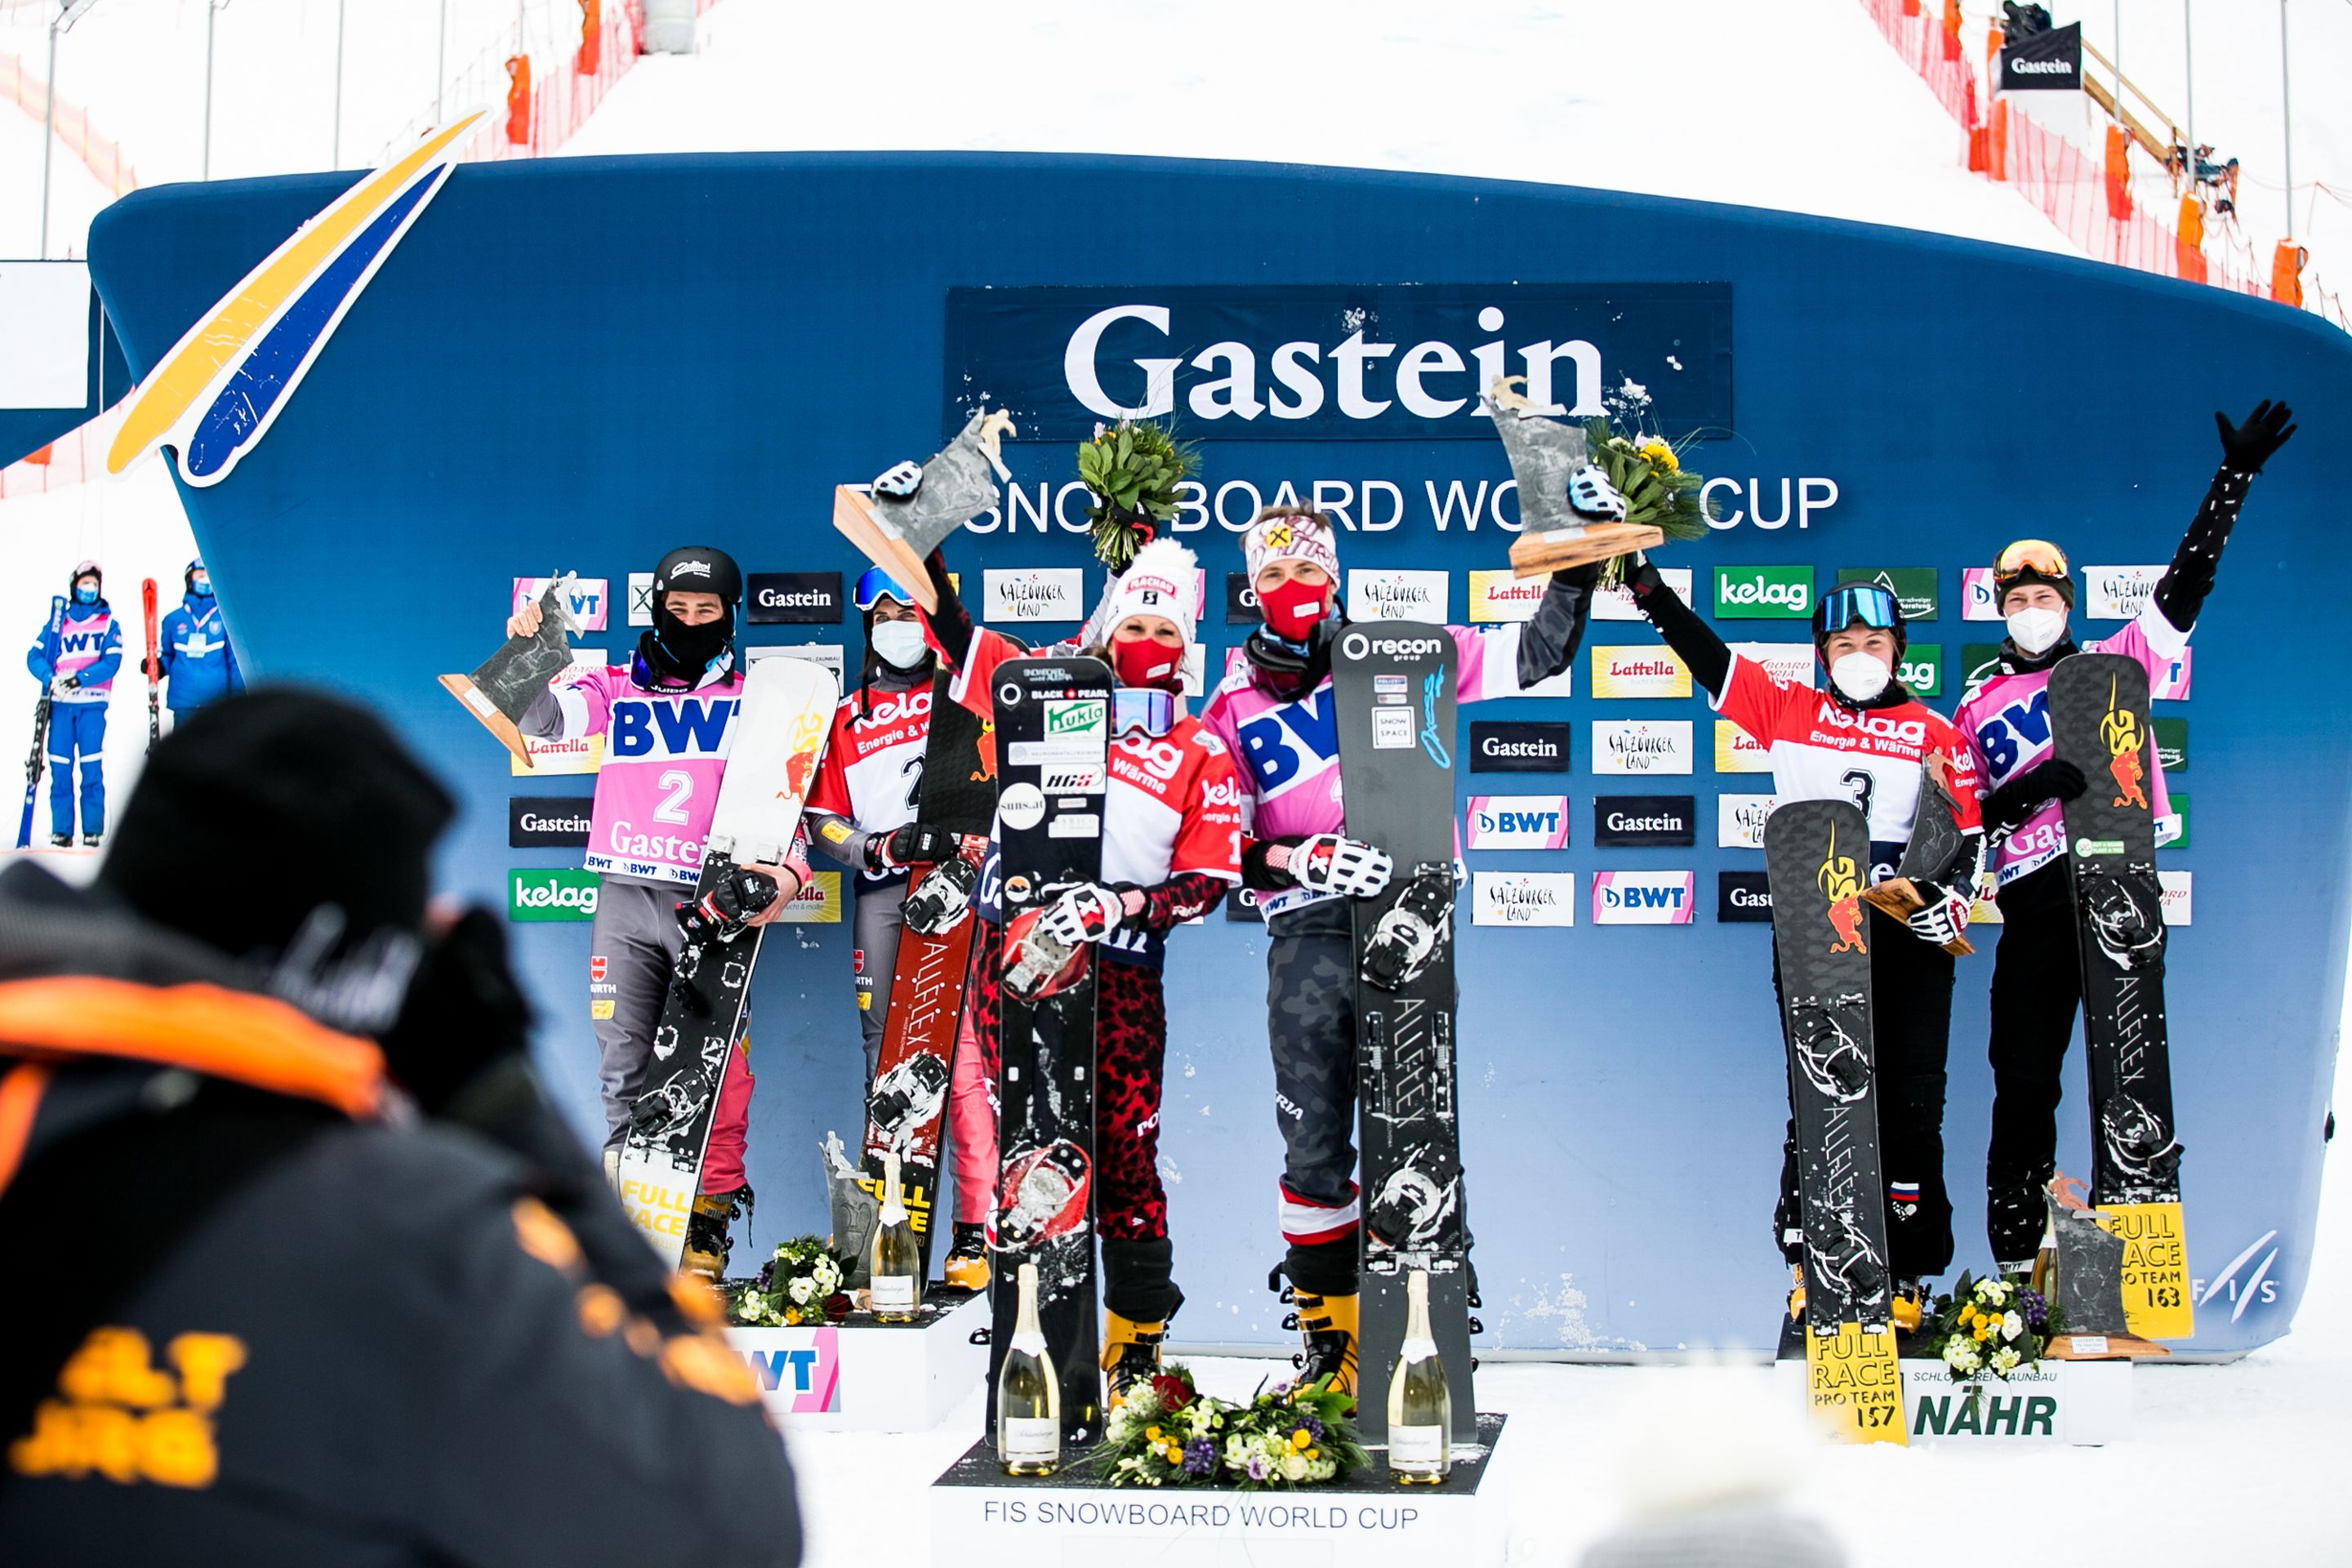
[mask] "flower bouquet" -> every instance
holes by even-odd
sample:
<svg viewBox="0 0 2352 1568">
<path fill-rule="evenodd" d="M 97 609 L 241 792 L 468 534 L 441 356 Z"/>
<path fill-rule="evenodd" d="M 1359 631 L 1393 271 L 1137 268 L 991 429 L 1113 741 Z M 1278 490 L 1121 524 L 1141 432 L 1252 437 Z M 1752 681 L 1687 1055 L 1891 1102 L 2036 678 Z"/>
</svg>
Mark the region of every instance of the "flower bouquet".
<svg viewBox="0 0 2352 1568">
<path fill-rule="evenodd" d="M 1979 1379 L 1987 1373 L 2005 1380 L 2020 1367 L 2036 1364 L 2061 1329 L 2058 1313 L 2037 1291 L 1991 1277 L 1974 1280 L 1964 1272 L 1953 1292 L 1937 1300 L 1933 1314 L 1922 1329 L 1923 1343 L 1962 1379 Z"/>
<path fill-rule="evenodd" d="M 1306 1486 L 1338 1479 L 1369 1463 L 1352 1419 L 1353 1397 L 1331 1387 L 1328 1378 L 1303 1386 L 1279 1383 L 1242 1405 L 1198 1393 L 1188 1370 L 1173 1363 L 1110 1414 L 1095 1463 L 1098 1479 L 1112 1486 L 1230 1485 L 1244 1490 Z"/>
<path fill-rule="evenodd" d="M 1178 443 L 1165 427 L 1152 421 L 1122 421 L 1115 426 L 1097 426 L 1095 437 L 1077 447 L 1077 474 L 1097 499 L 1088 512 L 1094 552 L 1115 577 L 1125 570 L 1139 547 L 1155 536 L 1158 526 L 1172 521 L 1181 503 L 1181 484 L 1199 470 L 1199 453 L 1192 443 Z"/>
<path fill-rule="evenodd" d="M 779 1244 L 755 1278 L 731 1287 L 727 1314 L 730 1322 L 756 1327 L 795 1327 L 806 1323 L 840 1322 L 851 1310 L 850 1298 L 841 1289 L 850 1263 L 823 1238 L 810 1234 Z"/>
</svg>

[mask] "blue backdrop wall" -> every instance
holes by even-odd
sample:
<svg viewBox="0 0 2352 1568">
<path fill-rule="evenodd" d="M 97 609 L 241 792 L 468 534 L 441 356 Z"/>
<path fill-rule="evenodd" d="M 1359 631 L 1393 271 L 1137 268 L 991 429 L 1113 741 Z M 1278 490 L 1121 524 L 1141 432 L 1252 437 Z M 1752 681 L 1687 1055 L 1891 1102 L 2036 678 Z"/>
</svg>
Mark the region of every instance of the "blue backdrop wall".
<svg viewBox="0 0 2352 1568">
<path fill-rule="evenodd" d="M 2288 397 L 2305 432 L 2260 480 L 2197 639 L 2192 696 L 2157 708 L 2190 724 L 2191 840 L 2166 862 L 2193 874 L 2193 923 L 2175 935 L 2169 992 L 2201 1351 L 2240 1350 L 2284 1331 L 2305 1278 L 2343 982 L 2351 767 L 2343 658 L 2352 341 L 2306 315 L 2069 259 L 1850 225 L 1564 188 L 1246 164 L 936 155 L 571 160 L 463 167 L 367 290 L 269 435 L 225 484 L 184 496 L 250 668 L 353 690 L 383 707 L 461 790 L 468 809 L 441 863 L 449 889 L 503 902 L 509 868 L 578 864 L 572 853 L 508 847 L 509 796 L 586 793 L 590 779 L 515 780 L 500 750 L 434 683 L 494 647 L 513 577 L 571 569 L 622 585 L 673 542 L 710 540 L 757 571 L 858 571 L 828 521 L 831 488 L 931 450 L 965 401 L 1007 401 L 1050 437 L 1007 448 L 1020 499 L 950 543 L 962 571 L 1087 566 L 1069 441 L 1100 408 L 1146 403 L 1156 360 L 1171 362 L 1180 428 L 1202 441 L 1203 491 L 1181 525 L 1209 570 L 1212 668 L 1242 630 L 1221 618 L 1223 574 L 1242 564 L 1232 530 L 1284 485 L 1349 507 L 1349 566 L 1441 572 L 1455 620 L 1466 618 L 1470 570 L 1501 566 L 1517 517 L 1498 443 L 1444 405 L 1473 382 L 1416 342 L 1451 343 L 1454 363 L 1591 342 L 1601 384 L 1646 384 L 1718 487 L 1719 530 L 1670 560 L 1694 568 L 1705 612 L 1713 566 L 1932 567 L 1942 707 L 1957 700 L 1968 647 L 1997 640 L 1996 623 L 1963 620 L 1963 572 L 2021 533 L 2062 539 L 2079 565 L 2160 564 L 2200 499 L 2217 456 L 2210 411 Z M 1718 873 L 1761 870 L 1756 850 L 1717 847 L 1717 795 L 1765 793 L 1767 778 L 1717 773 L 1701 700 L 1597 700 L 1581 660 L 1569 697 L 1514 700 L 1463 717 L 1573 722 L 1570 764 L 1550 774 L 1463 774 L 1461 792 L 1565 794 L 1568 847 L 1472 854 L 1473 868 L 1575 872 L 1574 928 L 1465 930 L 1461 1061 L 1489 1345 L 1620 1352 L 1769 1342 L 1780 1282 L 1768 1232 L 1785 1094 L 1762 925 L 1717 921 Z M 1165 1150 L 1189 1340 L 1273 1342 L 1276 1138 L 1264 1040 L 1260 928 L 1219 918 L 1174 942 Z M 770 942 L 754 995 L 756 1242 L 824 1226 L 815 1144 L 859 1114 L 847 929 L 801 924 Z M 207 305 L 346 184 L 325 176 L 142 191 L 99 218 L 90 250 L 104 304 L 142 373 Z M 585 924 L 517 924 L 550 1083 L 584 1128 L 595 1121 Z M 1962 1263 L 1981 1267 L 1989 942 L 1959 969 L 1947 1126 Z M 1696 918 L 1685 925 L 1595 925 L 1591 879 L 1609 869 L 1696 872 Z M 1591 798 L 1622 792 L 1696 796 L 1695 847 L 1593 848 Z M 1594 721 L 1692 721 L 1689 776 L 1595 777 Z M 2071 1060 L 2060 1163 L 2086 1164 L 2082 1069 Z M 1069 336 L 1100 308 L 1167 306 L 1170 319 L 1125 314 L 1065 368 Z M 850 641 L 854 624 L 751 628 L 751 641 Z M 1801 622 L 1723 619 L 1726 636 L 1802 642 Z M 1255 361 L 1255 388 L 1199 389 L 1235 371 L 1234 342 Z M 1644 625 L 1600 622 L 1593 643 L 1649 643 Z M 635 633 L 614 622 L 583 642 L 622 650 Z"/>
</svg>

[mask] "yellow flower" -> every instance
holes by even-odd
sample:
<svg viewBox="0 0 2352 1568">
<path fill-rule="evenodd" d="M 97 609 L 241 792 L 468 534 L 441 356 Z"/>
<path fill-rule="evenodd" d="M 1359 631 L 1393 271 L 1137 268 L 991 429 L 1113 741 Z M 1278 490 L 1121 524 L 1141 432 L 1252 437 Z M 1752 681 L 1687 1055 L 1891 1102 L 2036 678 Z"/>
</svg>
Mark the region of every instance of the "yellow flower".
<svg viewBox="0 0 2352 1568">
<path fill-rule="evenodd" d="M 1679 472 L 1679 461 L 1671 447 L 1660 439 L 1653 438 L 1640 446 L 1639 453 L 1653 468 L 1668 474 Z"/>
<path fill-rule="evenodd" d="M 1303 1427 L 1294 1431 L 1291 1437 L 1291 1446 L 1297 1449 L 1305 1449 L 1312 1440 L 1307 1431 Z"/>
<path fill-rule="evenodd" d="M 783 1319 L 785 1326 L 798 1326 L 801 1321 L 801 1313 L 797 1308 L 789 1306 L 784 1310 Z"/>
<path fill-rule="evenodd" d="M 1147 1427 L 1146 1436 L 1149 1440 L 1155 1444 L 1161 1442 L 1163 1435 L 1160 1429 L 1156 1426 Z"/>
<path fill-rule="evenodd" d="M 1181 1464 L 1182 1459 L 1182 1451 L 1180 1446 L 1171 1443 L 1163 1450 L 1165 1458 L 1171 1465 Z"/>
<path fill-rule="evenodd" d="M 1990 1323 L 1979 1323 L 1972 1330 L 1972 1337 L 1979 1342 L 1982 1342 L 1988 1339 L 1991 1331 Z"/>
<path fill-rule="evenodd" d="M 1309 1447 L 1305 1450 L 1304 1457 L 1310 1461 L 1317 1460 L 1319 1457 L 1319 1449 Z"/>
</svg>

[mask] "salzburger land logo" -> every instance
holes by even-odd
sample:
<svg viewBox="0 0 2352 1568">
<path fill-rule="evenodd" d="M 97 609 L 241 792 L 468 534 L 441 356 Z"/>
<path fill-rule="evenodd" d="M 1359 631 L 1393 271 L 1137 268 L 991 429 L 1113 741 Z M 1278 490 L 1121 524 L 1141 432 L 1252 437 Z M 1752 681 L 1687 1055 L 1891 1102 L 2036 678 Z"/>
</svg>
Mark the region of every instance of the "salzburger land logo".
<svg viewBox="0 0 2352 1568">
<path fill-rule="evenodd" d="M 979 389 L 1013 412 L 1028 439 L 1086 438 L 1098 421 L 1172 416 L 1220 438 L 1492 438 L 1482 395 L 1499 376 L 1523 374 L 1530 400 L 1577 419 L 1602 414 L 1604 392 L 1628 379 L 1652 388 L 1655 416 L 1671 436 L 1702 426 L 1732 427 L 1732 293 L 1727 284 L 1363 285 L 1177 286 L 1139 290 L 1091 288 L 959 288 L 949 290 L 944 373 L 946 426 L 960 428 Z"/>
<path fill-rule="evenodd" d="M 1714 569 L 1714 615 L 1719 618 L 1810 618 L 1813 608 L 1813 570 L 1808 565 L 1757 565 L 1753 566 L 1718 566 Z"/>
<path fill-rule="evenodd" d="M 1666 774 L 1692 773 L 1692 726 L 1689 721 L 1594 721 L 1592 741 L 1592 770 L 1597 773 L 1629 774 Z"/>
<path fill-rule="evenodd" d="M 1442 623 L 1449 619 L 1449 574 L 1440 570 L 1359 569 L 1349 572 L 1348 589 L 1350 616 L 1359 620 L 1411 620 Z"/>
<path fill-rule="evenodd" d="M 1060 622 L 1083 620 L 1082 572 L 1080 568 L 1005 569 L 989 568 L 984 571 L 984 619 L 991 622 Z"/>
<path fill-rule="evenodd" d="M 1764 848 L 1764 825 L 1778 801 L 1771 795 L 1727 794 L 1717 795 L 1718 847 Z"/>
<path fill-rule="evenodd" d="M 2154 587 L 2167 568 L 2161 565 L 2087 566 L 2083 569 L 2085 585 L 2083 613 L 2089 619 L 2131 620 L 2137 617 L 2150 599 Z"/>
<path fill-rule="evenodd" d="M 1473 874 L 1473 924 L 1484 926 L 1573 927 L 1575 910 L 1575 874 L 1571 872 L 1493 872 L 1481 870 Z"/>
</svg>

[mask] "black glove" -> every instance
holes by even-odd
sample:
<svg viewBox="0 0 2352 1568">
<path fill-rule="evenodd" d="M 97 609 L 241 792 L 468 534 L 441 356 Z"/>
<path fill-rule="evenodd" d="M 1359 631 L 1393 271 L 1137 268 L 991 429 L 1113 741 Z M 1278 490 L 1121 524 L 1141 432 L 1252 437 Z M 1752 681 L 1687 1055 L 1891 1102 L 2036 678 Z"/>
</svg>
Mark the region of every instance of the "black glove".
<svg viewBox="0 0 2352 1568">
<path fill-rule="evenodd" d="M 864 856 L 867 870 L 875 874 L 912 864 L 937 864 L 960 853 L 959 837 L 935 825 L 916 822 L 904 825 L 887 835 L 868 837 Z"/>
<path fill-rule="evenodd" d="M 425 952 L 396 1021 L 381 1039 L 388 1070 L 430 1115 L 486 1069 L 527 1050 L 532 1012 L 510 969 L 503 922 L 484 905 L 470 906 Z"/>
<path fill-rule="evenodd" d="M 1983 797 L 1981 814 L 1989 831 L 2012 830 L 2048 801 L 2069 801 L 2084 794 L 2089 784 L 2079 766 L 2066 760 L 2052 757 L 2008 781 Z"/>
<path fill-rule="evenodd" d="M 2258 404 L 2243 423 L 2235 426 L 2218 410 L 2214 416 L 2224 451 L 2223 467 L 2248 475 L 2261 472 L 2264 463 L 2294 434 L 2292 410 L 2287 405 L 2265 400 Z"/>
<path fill-rule="evenodd" d="M 1664 586 L 1664 581 L 1659 570 L 1646 559 L 1646 555 L 1638 555 L 1629 566 L 1622 578 L 1624 584 L 1637 599 L 1643 597 L 1652 592 Z"/>
</svg>

